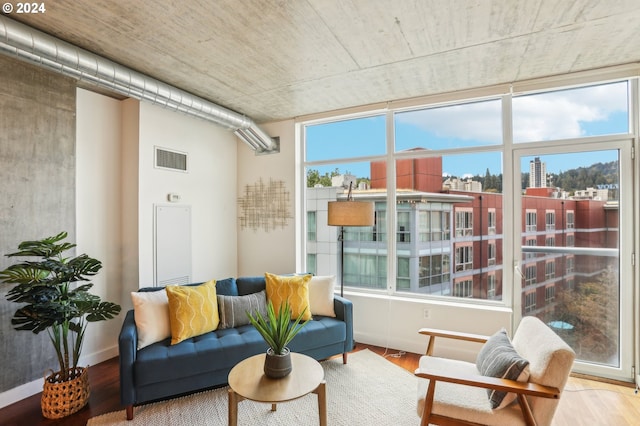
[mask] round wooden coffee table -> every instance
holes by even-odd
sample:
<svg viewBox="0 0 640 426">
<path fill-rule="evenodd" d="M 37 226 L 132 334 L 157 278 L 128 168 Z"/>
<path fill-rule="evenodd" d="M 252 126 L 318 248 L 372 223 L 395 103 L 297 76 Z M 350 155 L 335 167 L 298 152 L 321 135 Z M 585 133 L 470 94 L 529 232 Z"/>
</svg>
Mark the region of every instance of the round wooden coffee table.
<svg viewBox="0 0 640 426">
<path fill-rule="evenodd" d="M 228 421 L 230 426 L 236 426 L 238 418 L 238 402 L 246 399 L 259 402 L 272 404 L 272 411 L 276 410 L 277 403 L 290 401 L 314 392 L 318 396 L 319 418 L 320 426 L 326 426 L 327 422 L 326 401 L 326 393 L 323 369 L 319 362 L 308 356 L 297 353 L 291 353 L 292 365 L 292 372 L 284 378 L 272 379 L 265 376 L 263 370 L 264 366 L 265 354 L 257 355 L 244 360 L 237 364 L 230 372 L 228 377 L 229 389 Z"/>
</svg>

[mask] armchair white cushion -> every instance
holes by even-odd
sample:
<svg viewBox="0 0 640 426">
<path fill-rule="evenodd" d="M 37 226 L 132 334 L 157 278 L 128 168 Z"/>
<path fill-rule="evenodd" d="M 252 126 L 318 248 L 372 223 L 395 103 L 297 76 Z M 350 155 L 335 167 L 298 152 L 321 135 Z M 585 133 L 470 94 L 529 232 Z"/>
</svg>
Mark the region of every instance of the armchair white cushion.
<svg viewBox="0 0 640 426">
<path fill-rule="evenodd" d="M 419 380 L 418 399 L 418 415 L 422 417 L 422 425 L 446 423 L 448 424 L 468 422 L 487 425 L 549 425 L 557 407 L 559 397 L 567 381 L 575 356 L 574 351 L 548 327 L 535 317 L 524 317 L 521 322 L 514 336 L 512 343 L 518 354 L 529 361 L 530 380 L 526 383 L 511 380 L 482 376 L 474 363 L 431 356 L 433 348 L 433 343 L 436 337 L 446 337 L 478 342 L 486 341 L 488 337 L 458 333 L 448 334 L 444 331 L 423 329 L 419 333 L 431 336 L 427 354 L 421 358 L 416 375 L 428 380 Z M 497 389 L 518 394 L 517 402 L 500 409 L 492 409 L 486 389 Z"/>
</svg>

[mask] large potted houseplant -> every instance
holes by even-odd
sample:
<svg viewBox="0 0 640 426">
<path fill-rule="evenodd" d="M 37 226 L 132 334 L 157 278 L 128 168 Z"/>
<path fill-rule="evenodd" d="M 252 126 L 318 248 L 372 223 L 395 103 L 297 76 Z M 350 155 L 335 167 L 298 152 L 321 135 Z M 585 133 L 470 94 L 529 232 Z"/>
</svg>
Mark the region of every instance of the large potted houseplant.
<svg viewBox="0 0 640 426">
<path fill-rule="evenodd" d="M 271 301 L 267 303 L 267 314 L 265 319 L 259 311 L 253 314 L 247 312 L 249 320 L 262 336 L 269 347 L 266 353 L 264 368 L 264 372 L 267 377 L 274 378 L 281 378 L 287 376 L 292 370 L 292 366 L 289 348 L 287 346 L 293 339 L 308 321 L 300 322 L 306 310 L 303 311 L 299 317 L 292 321 L 291 316 L 291 310 L 288 301 L 285 300 L 280 306 L 277 315 Z"/>
<path fill-rule="evenodd" d="M 67 236 L 66 231 L 57 235 L 36 241 L 25 241 L 19 244 L 18 251 L 7 255 L 8 257 L 31 258 L 12 265 L 0 272 L 0 281 L 15 285 L 7 292 L 6 299 L 20 304 L 11 321 L 16 330 L 27 330 L 37 334 L 46 330 L 56 352 L 60 370 L 49 375 L 45 379 L 41 404 L 43 415 L 48 418 L 61 418 L 78 411 L 88 402 L 89 394 L 88 372 L 86 368 L 77 366 L 88 323 L 110 319 L 119 314 L 121 307 L 114 303 L 101 301 L 101 297 L 88 293 L 93 284 L 88 282 L 90 277 L 96 275 L 102 267 L 101 262 L 84 254 L 74 257 L 65 257 L 64 253 L 77 245 L 63 241 Z"/>
</svg>

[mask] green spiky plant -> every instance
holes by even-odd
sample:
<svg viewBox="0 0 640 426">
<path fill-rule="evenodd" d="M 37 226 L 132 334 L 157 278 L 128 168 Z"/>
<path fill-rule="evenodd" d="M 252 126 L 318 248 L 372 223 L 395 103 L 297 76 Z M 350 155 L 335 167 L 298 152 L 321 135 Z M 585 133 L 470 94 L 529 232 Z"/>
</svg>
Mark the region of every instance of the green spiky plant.
<svg viewBox="0 0 640 426">
<path fill-rule="evenodd" d="M 36 334 L 46 330 L 55 349 L 60 366 L 61 382 L 73 379 L 72 375 L 76 370 L 88 322 L 93 322 L 111 319 L 118 315 L 121 309 L 119 305 L 109 302 L 102 302 L 99 296 L 90 294 L 89 290 L 94 284 L 86 283 L 77 286 L 73 283 L 89 281 L 89 277 L 96 275 L 102 267 L 101 262 L 84 254 L 74 257 L 64 257 L 63 253 L 75 247 L 75 244 L 61 241 L 67 237 L 67 232 L 62 232 L 57 235 L 36 241 L 25 241 L 19 244 L 17 252 L 5 255 L 9 257 L 35 257 L 39 260 L 26 260 L 12 265 L 0 272 L 0 280 L 7 284 L 16 284 L 7 293 L 6 300 L 26 304 L 16 311 L 11 321 L 16 330 L 29 330 Z"/>
<path fill-rule="evenodd" d="M 286 299 L 282 304 L 281 302 L 277 316 L 271 300 L 267 305 L 267 315 L 265 319 L 258 311 L 252 315 L 249 311 L 247 314 L 250 322 L 258 331 L 272 350 L 277 355 L 284 355 L 287 346 L 304 326 L 308 321 L 301 322 L 301 319 L 307 309 L 306 307 L 300 316 L 292 322 L 291 317 L 291 311 L 289 303 Z"/>
</svg>

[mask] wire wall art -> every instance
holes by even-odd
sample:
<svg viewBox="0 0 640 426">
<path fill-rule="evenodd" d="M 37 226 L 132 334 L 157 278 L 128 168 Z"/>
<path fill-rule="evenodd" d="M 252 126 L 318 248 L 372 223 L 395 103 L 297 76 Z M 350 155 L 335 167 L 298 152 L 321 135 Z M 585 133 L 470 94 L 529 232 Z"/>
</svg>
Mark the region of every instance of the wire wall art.
<svg viewBox="0 0 640 426">
<path fill-rule="evenodd" d="M 250 229 L 255 231 L 262 229 L 267 232 L 274 231 L 279 228 L 282 229 L 287 228 L 289 219 L 293 219 L 290 210 L 290 194 L 285 187 L 284 181 L 280 180 L 275 181 L 271 179 L 265 184 L 261 178 L 254 184 L 249 184 L 244 187 L 244 195 L 238 198 L 238 203 L 240 215 L 239 218 L 241 230 Z"/>
</svg>

